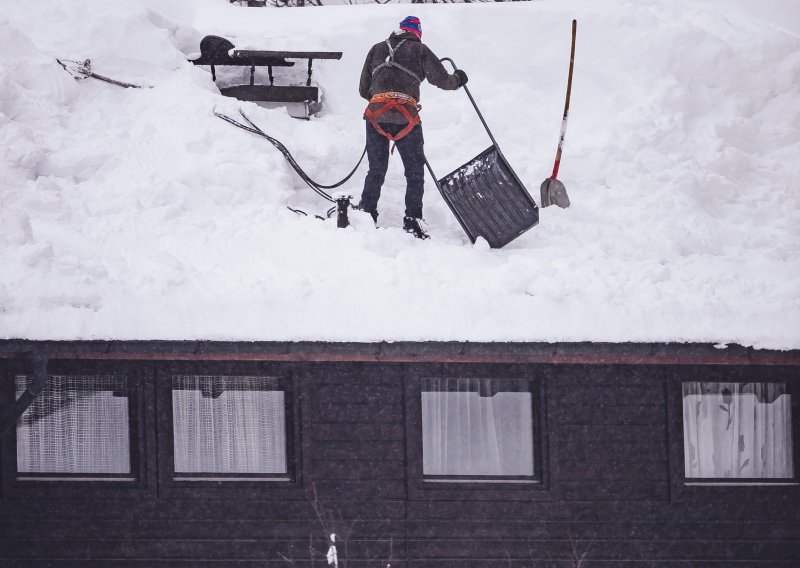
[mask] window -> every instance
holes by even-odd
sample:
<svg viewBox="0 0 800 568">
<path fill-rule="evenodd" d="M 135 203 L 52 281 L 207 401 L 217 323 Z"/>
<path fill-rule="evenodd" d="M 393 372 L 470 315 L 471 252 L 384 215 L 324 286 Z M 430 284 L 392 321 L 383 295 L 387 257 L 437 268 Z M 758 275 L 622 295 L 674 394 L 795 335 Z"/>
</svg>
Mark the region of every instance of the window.
<svg viewBox="0 0 800 568">
<path fill-rule="evenodd" d="M 129 402 L 127 377 L 118 375 L 52 375 L 46 377 L 44 389 L 19 419 L 16 432 L 17 452 L 17 472 L 25 476 L 61 478 L 78 475 L 91 478 L 106 477 L 114 479 L 131 477 L 131 449 L 129 429 Z M 25 391 L 32 380 L 31 376 L 17 375 L 15 381 L 17 398 Z"/>
<path fill-rule="evenodd" d="M 534 398 L 530 380 L 506 378 L 423 378 L 421 390 L 422 454 L 422 473 L 425 481 L 484 481 L 529 482 L 535 480 L 534 445 Z"/>
<path fill-rule="evenodd" d="M 682 386 L 685 479 L 788 479 L 794 477 L 791 402 L 786 383 L 684 382 Z"/>
<path fill-rule="evenodd" d="M 216 477 L 221 479 L 265 477 L 276 479 L 288 479 L 287 452 L 286 397 L 282 379 L 274 377 L 250 376 L 173 375 L 171 381 L 172 393 L 174 457 L 175 480 Z"/>
</svg>

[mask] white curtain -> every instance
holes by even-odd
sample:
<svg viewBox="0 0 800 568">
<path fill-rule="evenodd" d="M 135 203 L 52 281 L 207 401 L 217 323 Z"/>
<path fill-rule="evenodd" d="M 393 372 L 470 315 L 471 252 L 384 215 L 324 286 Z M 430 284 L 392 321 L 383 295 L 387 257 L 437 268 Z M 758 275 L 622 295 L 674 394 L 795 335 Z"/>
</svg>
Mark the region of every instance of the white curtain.
<svg viewBox="0 0 800 568">
<path fill-rule="evenodd" d="M 20 418 L 17 425 L 17 471 L 21 473 L 121 474 L 130 473 L 129 417 L 126 378 L 122 376 L 47 376 L 43 390 Z M 25 376 L 16 376 L 17 398 L 25 391 L 33 378 Z"/>
<path fill-rule="evenodd" d="M 683 384 L 685 478 L 793 478 L 793 453 L 790 397 L 783 383 L 714 383 L 688 382 Z"/>
<path fill-rule="evenodd" d="M 210 473 L 281 474 L 287 472 L 284 393 L 280 388 L 279 379 L 267 377 L 223 376 L 173 376 L 172 383 L 175 473 Z"/>
<path fill-rule="evenodd" d="M 533 440 L 532 395 L 527 381 L 498 379 L 423 379 L 422 391 L 423 473 L 427 475 L 476 476 L 533 476 Z"/>
</svg>

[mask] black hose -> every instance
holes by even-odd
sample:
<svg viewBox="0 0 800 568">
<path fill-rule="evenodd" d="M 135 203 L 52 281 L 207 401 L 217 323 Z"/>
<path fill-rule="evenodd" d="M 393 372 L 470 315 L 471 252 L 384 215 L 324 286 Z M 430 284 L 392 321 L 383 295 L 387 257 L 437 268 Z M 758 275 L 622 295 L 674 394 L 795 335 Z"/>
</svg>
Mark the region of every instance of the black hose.
<svg viewBox="0 0 800 568">
<path fill-rule="evenodd" d="M 306 184 L 316 193 L 325 199 L 331 202 L 336 202 L 324 189 L 334 189 L 346 183 L 356 172 L 363 160 L 367 149 L 365 144 L 363 152 L 356 165 L 345 178 L 333 184 L 327 185 L 317 182 L 305 173 L 288 150 L 283 143 L 267 134 L 260 128 L 240 109 L 239 112 L 242 117 L 248 124 L 244 124 L 226 115 L 214 111 L 215 116 L 237 127 L 265 138 L 282 153 L 287 161 Z"/>
</svg>

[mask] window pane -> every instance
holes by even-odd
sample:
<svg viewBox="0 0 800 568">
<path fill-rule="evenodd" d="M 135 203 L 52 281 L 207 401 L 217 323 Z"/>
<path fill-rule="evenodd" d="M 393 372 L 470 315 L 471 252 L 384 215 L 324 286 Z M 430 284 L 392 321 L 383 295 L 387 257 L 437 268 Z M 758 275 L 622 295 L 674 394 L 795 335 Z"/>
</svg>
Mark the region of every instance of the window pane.
<svg viewBox="0 0 800 568">
<path fill-rule="evenodd" d="M 20 418 L 17 425 L 17 456 L 18 472 L 37 473 L 125 474 L 131 472 L 130 458 L 128 398 L 126 376 L 47 376 L 43 390 Z M 27 389 L 33 377 L 16 376 L 17 398 Z"/>
<path fill-rule="evenodd" d="M 793 450 L 791 424 L 791 404 L 786 385 L 781 383 L 711 383 L 689 382 L 683 384 L 685 478 L 793 478 Z"/>
<path fill-rule="evenodd" d="M 287 473 L 285 418 L 285 398 L 279 379 L 267 377 L 223 376 L 172 376 L 175 473 L 241 473 L 252 474 Z"/>
<path fill-rule="evenodd" d="M 422 393 L 423 473 L 427 475 L 533 476 L 533 440 L 532 395 L 529 382 L 520 380 L 476 379 L 423 379 Z"/>
</svg>

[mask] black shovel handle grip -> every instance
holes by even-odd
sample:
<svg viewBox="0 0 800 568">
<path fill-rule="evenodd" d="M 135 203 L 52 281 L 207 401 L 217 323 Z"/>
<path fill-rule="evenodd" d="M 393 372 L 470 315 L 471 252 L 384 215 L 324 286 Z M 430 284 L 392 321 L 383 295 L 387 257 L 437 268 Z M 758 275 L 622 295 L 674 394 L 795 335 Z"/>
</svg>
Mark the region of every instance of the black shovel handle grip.
<svg viewBox="0 0 800 568">
<path fill-rule="evenodd" d="M 465 83 L 462 87 L 467 95 L 493 144 L 499 151 L 498 145 L 485 120 L 468 88 Z M 440 59 L 441 63 L 442 62 L 448 61 L 452 66 L 454 70 L 459 70 L 455 63 L 451 58 L 445 57 Z"/>
</svg>

